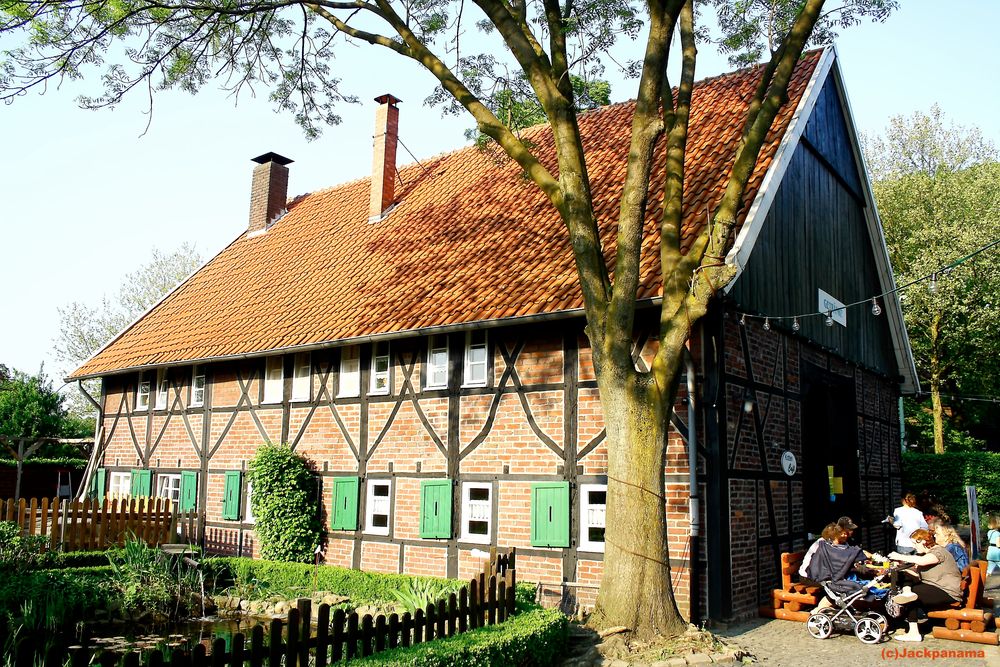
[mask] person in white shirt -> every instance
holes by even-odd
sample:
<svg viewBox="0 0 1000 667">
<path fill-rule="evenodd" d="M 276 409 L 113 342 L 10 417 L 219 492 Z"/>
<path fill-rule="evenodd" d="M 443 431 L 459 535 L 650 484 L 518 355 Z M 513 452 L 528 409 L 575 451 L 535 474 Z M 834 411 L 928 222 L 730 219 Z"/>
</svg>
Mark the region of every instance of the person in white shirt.
<svg viewBox="0 0 1000 667">
<path fill-rule="evenodd" d="M 895 552 L 900 554 L 909 555 L 915 553 L 915 546 L 909 535 L 919 529 L 927 530 L 928 526 L 922 512 L 916 508 L 916 496 L 912 493 L 906 493 L 902 499 L 902 505 L 896 508 L 891 516 L 887 516 L 885 521 L 897 529 L 895 540 Z"/>
</svg>

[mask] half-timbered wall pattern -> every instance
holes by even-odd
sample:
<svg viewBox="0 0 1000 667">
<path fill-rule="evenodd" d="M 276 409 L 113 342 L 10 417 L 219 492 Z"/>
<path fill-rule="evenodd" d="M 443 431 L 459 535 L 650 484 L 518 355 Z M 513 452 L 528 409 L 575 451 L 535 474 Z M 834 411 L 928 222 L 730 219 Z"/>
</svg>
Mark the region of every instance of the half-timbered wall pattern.
<svg viewBox="0 0 1000 667">
<path fill-rule="evenodd" d="M 334 477 L 359 477 L 357 530 L 326 530 L 323 546 L 327 563 L 378 571 L 461 577 L 481 569 L 481 555 L 492 546 L 518 546 L 522 576 L 542 583 L 542 598 L 570 606 L 593 604 L 602 571 L 602 553 L 578 548 L 581 528 L 580 484 L 606 484 L 607 452 L 599 397 L 587 341 L 579 323 L 490 330 L 486 387 L 463 386 L 465 333 L 449 335 L 449 386 L 427 389 L 427 337 L 391 341 L 389 394 L 370 394 L 372 346 L 360 346 L 360 394 L 342 396 L 340 377 L 342 348 L 311 352 L 311 398 L 291 402 L 294 355 L 285 355 L 283 401 L 264 404 L 265 359 L 204 365 L 206 388 L 203 406 L 191 407 L 191 367 L 168 369 L 168 408 L 155 410 L 155 380 L 148 410 L 134 409 L 139 374 L 106 377 L 102 464 L 113 472 L 146 467 L 163 474 L 196 471 L 199 475 L 198 507 L 204 514 L 208 548 L 225 553 L 257 555 L 252 522 L 222 519 L 227 471 L 243 471 L 261 443 L 286 441 L 312 461 L 320 478 L 322 522 L 330 526 Z M 686 435 L 686 393 L 682 385 L 676 418 L 667 453 L 666 498 L 671 564 L 680 607 L 687 612 L 690 569 Z M 532 483 L 567 482 L 570 489 L 570 548 L 531 547 Z M 451 538 L 420 538 L 421 481 L 453 480 Z M 463 487 L 465 483 L 486 484 L 490 490 L 489 538 L 483 542 L 463 538 Z M 389 527 L 373 533 L 366 524 L 369 483 L 389 480 Z M 647 368 L 656 349 L 644 336 L 637 339 L 634 356 L 638 368 Z M 243 482 L 238 516 L 247 518 L 247 487 Z"/>
<path fill-rule="evenodd" d="M 723 566 L 731 591 L 730 602 L 715 600 L 713 615 L 725 618 L 751 615 L 768 597 L 769 591 L 780 584 L 780 552 L 802 550 L 808 545 L 809 533 L 818 534 L 824 523 L 837 520 L 839 515 L 806 517 L 804 488 L 808 466 L 826 445 L 812 441 L 803 428 L 805 401 L 814 386 L 849 386 L 852 401 L 840 403 L 836 416 L 850 437 L 855 430 L 857 435 L 856 460 L 853 445 L 846 442 L 842 473 L 846 477 L 855 473 L 859 482 L 850 514 L 861 527 L 855 537 L 868 549 L 887 549 L 892 540 L 879 522 L 891 509 L 900 492 L 900 455 L 896 384 L 889 379 L 849 363 L 832 354 L 775 328 L 767 332 L 760 322 L 750 321 L 741 326 L 737 313 L 723 314 L 719 335 L 723 351 L 718 388 L 724 398 L 713 413 L 720 425 L 720 482 L 714 507 L 728 504 L 729 524 L 719 529 L 729 534 L 720 540 L 730 567 Z M 783 472 L 779 456 L 788 449 L 797 458 L 798 470 L 790 477 Z"/>
</svg>

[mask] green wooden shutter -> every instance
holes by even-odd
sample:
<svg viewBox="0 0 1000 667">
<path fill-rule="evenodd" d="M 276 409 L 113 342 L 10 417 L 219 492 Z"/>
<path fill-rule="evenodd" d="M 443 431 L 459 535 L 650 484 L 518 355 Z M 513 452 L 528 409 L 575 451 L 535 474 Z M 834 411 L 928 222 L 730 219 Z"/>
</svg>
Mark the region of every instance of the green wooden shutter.
<svg viewBox="0 0 1000 667">
<path fill-rule="evenodd" d="M 569 482 L 564 482 L 532 483 L 531 545 L 535 546 L 550 547 L 570 547 L 569 512 Z"/>
<path fill-rule="evenodd" d="M 421 485 L 421 505 L 420 538 L 442 538 L 447 539 L 451 537 L 452 497 L 452 484 L 450 480 L 422 480 Z"/>
<path fill-rule="evenodd" d="M 333 478 L 333 503 L 330 516 L 330 529 L 335 530 L 356 530 L 358 526 L 358 512 L 359 478 L 355 477 Z"/>
<path fill-rule="evenodd" d="M 197 472 L 189 471 L 182 471 L 181 476 L 180 498 L 179 511 L 184 512 L 195 510 L 197 505 L 197 482 L 198 476 Z"/>
<path fill-rule="evenodd" d="M 225 471 L 225 480 L 223 506 L 222 518 L 225 520 L 240 520 L 240 502 L 242 482 L 242 471 Z"/>
<path fill-rule="evenodd" d="M 132 469 L 130 477 L 130 485 L 129 494 L 133 496 L 139 495 L 139 491 L 140 487 L 139 479 L 140 473 L 143 471 L 136 469 Z"/>
<path fill-rule="evenodd" d="M 90 497 L 97 500 L 99 502 L 103 502 L 105 497 L 106 479 L 106 468 L 97 468 L 91 482 Z"/>
<path fill-rule="evenodd" d="M 147 497 L 152 495 L 152 486 L 151 482 L 152 478 L 152 470 L 139 470 L 139 491 L 136 495 Z"/>
</svg>

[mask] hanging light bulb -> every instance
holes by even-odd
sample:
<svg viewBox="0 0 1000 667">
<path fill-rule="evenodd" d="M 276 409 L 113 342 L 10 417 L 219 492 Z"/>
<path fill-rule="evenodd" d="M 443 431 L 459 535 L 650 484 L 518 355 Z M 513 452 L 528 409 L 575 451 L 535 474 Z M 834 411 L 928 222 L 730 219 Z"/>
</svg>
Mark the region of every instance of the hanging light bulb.
<svg viewBox="0 0 1000 667">
<path fill-rule="evenodd" d="M 800 325 L 798 317 L 794 317 L 793 320 L 792 327 L 793 331 L 799 331 L 800 329 Z"/>
<path fill-rule="evenodd" d="M 739 323 L 742 326 L 746 326 L 746 314 L 742 314 Z"/>
<path fill-rule="evenodd" d="M 931 275 L 930 282 L 928 286 L 928 290 L 931 294 L 935 294 L 937 291 L 937 274 L 935 273 Z"/>
<path fill-rule="evenodd" d="M 871 311 L 873 316 L 878 316 L 882 313 L 882 309 L 877 300 L 877 298 L 872 298 L 872 306 Z"/>
<path fill-rule="evenodd" d="M 769 322 L 769 318 L 765 317 L 765 321 L 764 322 L 763 327 L 765 331 L 770 331 L 771 327 Z"/>
<path fill-rule="evenodd" d="M 828 311 L 826 315 L 825 321 L 825 325 L 828 327 L 832 327 L 834 323 L 834 321 L 832 317 L 832 311 Z"/>
</svg>

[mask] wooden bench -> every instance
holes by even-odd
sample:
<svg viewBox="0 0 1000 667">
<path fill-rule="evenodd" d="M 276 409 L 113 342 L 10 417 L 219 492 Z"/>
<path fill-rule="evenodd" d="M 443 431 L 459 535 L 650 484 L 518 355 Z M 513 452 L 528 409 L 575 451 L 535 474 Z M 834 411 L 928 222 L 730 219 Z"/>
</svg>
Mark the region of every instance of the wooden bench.
<svg viewBox="0 0 1000 667">
<path fill-rule="evenodd" d="M 983 597 L 987 563 L 981 560 L 972 562 L 963 570 L 962 583 L 963 600 L 943 609 L 928 611 L 928 616 L 933 619 L 944 619 L 944 626 L 936 626 L 932 628 L 932 635 L 937 638 L 971 642 L 993 645 L 1000 645 L 1000 637 L 997 632 L 993 611 L 993 599 Z M 994 630 L 989 629 L 992 623 Z"/>
<path fill-rule="evenodd" d="M 809 610 L 817 604 L 823 595 L 822 590 L 816 586 L 809 586 L 799 582 L 798 571 L 806 552 L 785 553 L 781 553 L 781 575 L 782 587 L 771 591 L 771 604 L 760 606 L 759 610 L 760 616 L 802 622 L 806 622 L 810 614 Z"/>
</svg>

